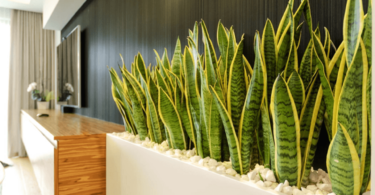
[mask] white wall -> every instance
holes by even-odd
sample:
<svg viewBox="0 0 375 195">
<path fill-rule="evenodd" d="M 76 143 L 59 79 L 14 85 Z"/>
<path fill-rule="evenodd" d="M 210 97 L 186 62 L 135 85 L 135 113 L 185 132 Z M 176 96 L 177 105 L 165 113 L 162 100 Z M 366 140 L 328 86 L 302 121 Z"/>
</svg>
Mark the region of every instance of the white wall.
<svg viewBox="0 0 375 195">
<path fill-rule="evenodd" d="M 45 0 L 43 6 L 43 26 L 45 26 L 48 20 L 51 16 L 59 1 L 60 0 Z"/>
</svg>

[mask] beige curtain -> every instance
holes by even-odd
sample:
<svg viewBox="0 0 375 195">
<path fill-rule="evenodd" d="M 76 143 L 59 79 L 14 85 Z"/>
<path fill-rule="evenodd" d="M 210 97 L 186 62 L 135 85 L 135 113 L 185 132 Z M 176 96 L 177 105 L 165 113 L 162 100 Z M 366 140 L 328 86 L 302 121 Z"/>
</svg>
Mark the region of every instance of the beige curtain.
<svg viewBox="0 0 375 195">
<path fill-rule="evenodd" d="M 44 90 L 54 91 L 54 66 L 55 58 L 54 31 L 43 29 L 42 20 L 42 14 L 17 10 L 13 10 L 11 18 L 11 40 L 10 63 L 9 85 L 8 124 L 8 157 L 25 156 L 25 150 L 21 140 L 20 121 L 20 113 L 21 109 L 36 109 L 36 101 L 31 99 L 31 94 L 27 92 L 27 88 L 30 83 L 35 82 L 40 86 L 42 83 Z M 51 107 L 54 108 L 54 102 L 51 100 Z"/>
</svg>

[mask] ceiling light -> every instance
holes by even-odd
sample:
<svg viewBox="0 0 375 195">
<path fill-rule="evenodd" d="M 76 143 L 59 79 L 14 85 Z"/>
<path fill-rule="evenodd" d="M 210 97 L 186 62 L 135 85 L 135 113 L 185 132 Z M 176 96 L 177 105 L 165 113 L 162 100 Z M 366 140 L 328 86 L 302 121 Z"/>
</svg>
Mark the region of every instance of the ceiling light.
<svg viewBox="0 0 375 195">
<path fill-rule="evenodd" d="M 30 1 L 32 0 L 7 0 L 10 1 L 18 3 L 26 4 L 30 4 Z"/>
</svg>

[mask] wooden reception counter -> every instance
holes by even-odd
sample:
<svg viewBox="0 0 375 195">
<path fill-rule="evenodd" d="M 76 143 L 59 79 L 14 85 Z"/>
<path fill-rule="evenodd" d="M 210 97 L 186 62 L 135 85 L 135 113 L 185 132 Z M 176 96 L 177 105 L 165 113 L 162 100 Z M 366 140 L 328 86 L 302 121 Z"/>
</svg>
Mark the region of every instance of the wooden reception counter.
<svg viewBox="0 0 375 195">
<path fill-rule="evenodd" d="M 40 188 L 43 195 L 49 195 L 54 194 L 58 195 L 73 194 L 106 194 L 106 133 L 119 132 L 124 132 L 124 126 L 74 114 L 63 114 L 54 110 L 47 110 L 43 111 L 37 110 L 21 110 L 21 117 L 22 139 L 31 162 Z M 37 117 L 37 113 L 48 113 L 50 117 Z"/>
</svg>

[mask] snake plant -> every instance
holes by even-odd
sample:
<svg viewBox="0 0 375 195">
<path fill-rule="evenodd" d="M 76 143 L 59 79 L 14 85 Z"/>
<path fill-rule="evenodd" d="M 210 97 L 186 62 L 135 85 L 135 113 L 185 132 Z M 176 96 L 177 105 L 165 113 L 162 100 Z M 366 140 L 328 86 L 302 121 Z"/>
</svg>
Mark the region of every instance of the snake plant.
<svg viewBox="0 0 375 195">
<path fill-rule="evenodd" d="M 369 1 L 368 15 L 364 16 L 361 0 L 348 0 L 344 20 L 344 40 L 337 49 L 333 45 L 328 29 L 324 28 L 325 39 L 321 40 L 320 29 L 313 26 L 309 0 L 302 0 L 297 10 L 293 13 L 294 0 L 290 0 L 277 28 L 267 19 L 262 34 L 256 32 L 254 38 L 255 59 L 252 66 L 243 54 L 244 47 L 252 47 L 244 44 L 244 35 L 238 42 L 233 27 L 228 29 L 219 21 L 217 28 L 216 41 L 220 54 L 216 54 L 215 45 L 209 35 L 205 21 L 196 22 L 187 39 L 188 45 L 183 47 L 178 38 L 171 61 L 166 48 L 160 56 L 155 49 L 155 66 L 147 66 L 140 52 L 135 56 L 129 72 L 123 63 L 120 69 L 120 77 L 112 67 L 109 71 L 112 82 L 112 96 L 124 122 L 125 130 L 139 136 L 141 140 L 148 138 L 157 143 L 167 141 L 170 147 L 182 150 L 195 148 L 199 156 L 212 158 L 219 161 L 231 161 L 233 169 L 240 174 L 246 174 L 258 163 L 273 170 L 279 183 L 288 180 L 290 184 L 299 187 L 308 185 L 310 172 L 315 156 L 322 125 L 326 127 L 330 145 L 327 155 L 327 166 L 333 189 L 336 194 L 356 194 L 365 192 L 370 180 L 370 169 L 371 119 L 371 38 L 372 7 Z M 307 25 L 310 40 L 301 57 L 298 56 L 303 25 Z M 203 51 L 199 51 L 199 35 L 200 28 Z M 305 21 L 300 22 L 303 15 Z"/>
</svg>

